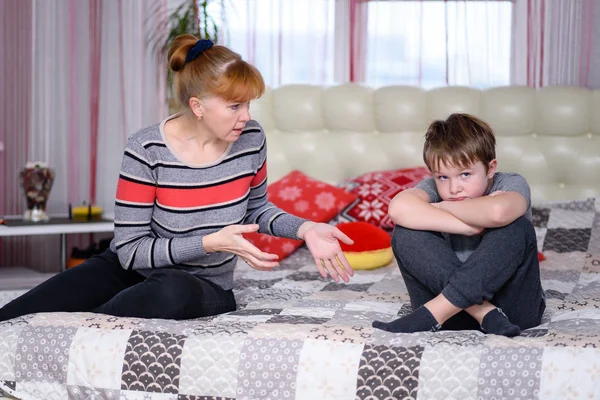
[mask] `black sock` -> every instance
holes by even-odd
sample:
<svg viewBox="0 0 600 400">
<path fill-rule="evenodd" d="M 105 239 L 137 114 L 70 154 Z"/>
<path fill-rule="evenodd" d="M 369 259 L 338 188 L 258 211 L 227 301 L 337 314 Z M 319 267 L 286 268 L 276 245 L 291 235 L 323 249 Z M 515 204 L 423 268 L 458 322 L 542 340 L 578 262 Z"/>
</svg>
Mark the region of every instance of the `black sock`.
<svg viewBox="0 0 600 400">
<path fill-rule="evenodd" d="M 407 316 L 399 318 L 393 321 L 386 323 L 378 321 L 374 321 L 372 324 L 373 327 L 386 331 L 396 333 L 409 333 L 427 331 L 438 331 L 441 327 L 429 310 L 426 307 L 422 306 Z"/>
<path fill-rule="evenodd" d="M 500 335 L 510 337 L 518 336 L 521 332 L 519 327 L 511 323 L 506 315 L 502 311 L 500 308 L 496 308 L 485 315 L 482 321 L 481 328 L 486 333 Z"/>
</svg>

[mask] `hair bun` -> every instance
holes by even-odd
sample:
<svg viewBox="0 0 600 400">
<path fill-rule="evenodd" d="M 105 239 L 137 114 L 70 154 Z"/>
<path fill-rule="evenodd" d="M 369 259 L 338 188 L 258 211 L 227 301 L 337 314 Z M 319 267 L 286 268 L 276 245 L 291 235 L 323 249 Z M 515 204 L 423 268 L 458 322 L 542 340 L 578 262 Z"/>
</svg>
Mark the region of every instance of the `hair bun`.
<svg viewBox="0 0 600 400">
<path fill-rule="evenodd" d="M 170 47 L 167 55 L 168 59 L 169 67 L 175 72 L 181 71 L 185 65 L 187 56 L 190 49 L 194 47 L 198 40 L 194 35 L 188 34 L 184 34 L 175 38 L 172 43 Z"/>
<path fill-rule="evenodd" d="M 210 40 L 206 39 L 202 39 L 197 41 L 192 48 L 188 50 L 185 61 L 185 65 L 186 64 L 195 59 L 203 52 L 208 49 L 214 46 L 214 43 Z"/>
</svg>

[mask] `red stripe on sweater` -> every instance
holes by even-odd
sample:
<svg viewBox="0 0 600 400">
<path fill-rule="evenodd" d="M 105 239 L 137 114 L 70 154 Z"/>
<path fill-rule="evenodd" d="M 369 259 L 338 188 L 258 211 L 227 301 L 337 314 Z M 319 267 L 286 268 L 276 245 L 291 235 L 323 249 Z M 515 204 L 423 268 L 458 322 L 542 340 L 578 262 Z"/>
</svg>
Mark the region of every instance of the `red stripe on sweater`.
<svg viewBox="0 0 600 400">
<path fill-rule="evenodd" d="M 153 203 L 156 195 L 156 186 L 147 185 L 126 180 L 122 178 L 119 178 L 117 189 L 116 199 L 122 201 L 144 203 Z"/>
<path fill-rule="evenodd" d="M 263 182 L 267 175 L 267 173 L 266 162 L 265 162 L 260 170 L 258 171 L 257 172 L 255 176 L 252 180 L 250 184 L 251 187 L 255 187 L 259 185 Z"/>
<path fill-rule="evenodd" d="M 200 207 L 233 201 L 241 198 L 246 194 L 253 179 L 253 176 L 249 176 L 215 186 L 201 188 L 157 188 L 156 198 L 162 206 L 178 208 Z"/>
</svg>

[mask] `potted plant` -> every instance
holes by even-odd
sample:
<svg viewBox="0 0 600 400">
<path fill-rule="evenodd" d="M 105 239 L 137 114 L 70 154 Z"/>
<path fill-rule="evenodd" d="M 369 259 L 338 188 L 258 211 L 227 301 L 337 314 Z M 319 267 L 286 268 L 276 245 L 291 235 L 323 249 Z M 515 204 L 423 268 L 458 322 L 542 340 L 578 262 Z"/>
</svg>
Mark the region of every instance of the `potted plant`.
<svg viewBox="0 0 600 400">
<path fill-rule="evenodd" d="M 171 42 L 178 36 L 182 34 L 189 33 L 201 38 L 216 41 L 219 35 L 219 27 L 209 11 L 211 4 L 222 3 L 220 0 L 183 0 L 179 5 L 172 10 L 168 12 L 168 17 L 166 21 L 167 37 L 162 36 L 164 33 L 164 29 L 158 29 L 156 34 L 161 36 L 155 36 L 151 39 L 155 49 L 165 54 Z"/>
<path fill-rule="evenodd" d="M 166 62 L 166 55 L 169 47 L 173 40 L 178 36 L 187 33 L 192 34 L 199 38 L 212 40 L 217 43 L 220 32 L 220 27 L 212 16 L 210 11 L 215 9 L 215 5 L 223 9 L 223 0 L 183 0 L 178 6 L 173 9 L 168 11 L 168 16 L 166 20 L 166 26 L 160 25 L 154 30 L 155 34 L 150 37 L 150 44 L 153 50 L 162 62 Z M 167 88 L 169 108 L 169 112 L 174 111 L 174 102 L 171 95 L 172 73 L 167 67 Z M 163 20 L 158 16 L 163 10 L 155 10 L 149 14 L 154 19 Z"/>
</svg>

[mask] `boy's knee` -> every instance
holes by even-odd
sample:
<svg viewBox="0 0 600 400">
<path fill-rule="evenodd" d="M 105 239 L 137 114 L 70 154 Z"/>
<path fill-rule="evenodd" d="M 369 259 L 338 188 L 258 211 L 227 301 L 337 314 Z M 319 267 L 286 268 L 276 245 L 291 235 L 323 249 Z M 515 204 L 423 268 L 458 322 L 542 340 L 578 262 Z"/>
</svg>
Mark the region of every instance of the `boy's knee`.
<svg viewBox="0 0 600 400">
<path fill-rule="evenodd" d="M 533 224 L 526 216 L 522 216 L 513 221 L 512 225 L 514 225 L 518 228 L 523 229 L 528 229 L 533 228 Z"/>
<path fill-rule="evenodd" d="M 521 234 L 525 236 L 525 239 L 536 241 L 536 236 L 535 229 L 531 220 L 524 216 L 521 216 L 506 227 L 516 232 L 514 234 Z"/>
<path fill-rule="evenodd" d="M 420 257 L 424 249 L 431 245 L 431 235 L 436 233 L 429 231 L 415 230 L 396 225 L 392 234 L 391 243 L 393 254 L 400 265 L 404 264 L 404 261 L 413 260 Z"/>
<path fill-rule="evenodd" d="M 392 234 L 391 243 L 393 249 L 394 249 L 399 246 L 402 242 L 404 237 L 408 232 L 409 230 L 401 226 L 397 225 L 396 225 L 393 230 Z"/>
<path fill-rule="evenodd" d="M 396 224 L 393 231 L 391 241 L 392 248 L 394 255 L 398 258 L 402 250 L 406 249 L 408 247 L 413 245 L 418 242 L 418 238 L 416 237 L 420 231 L 413 230 L 397 225 Z"/>
</svg>

